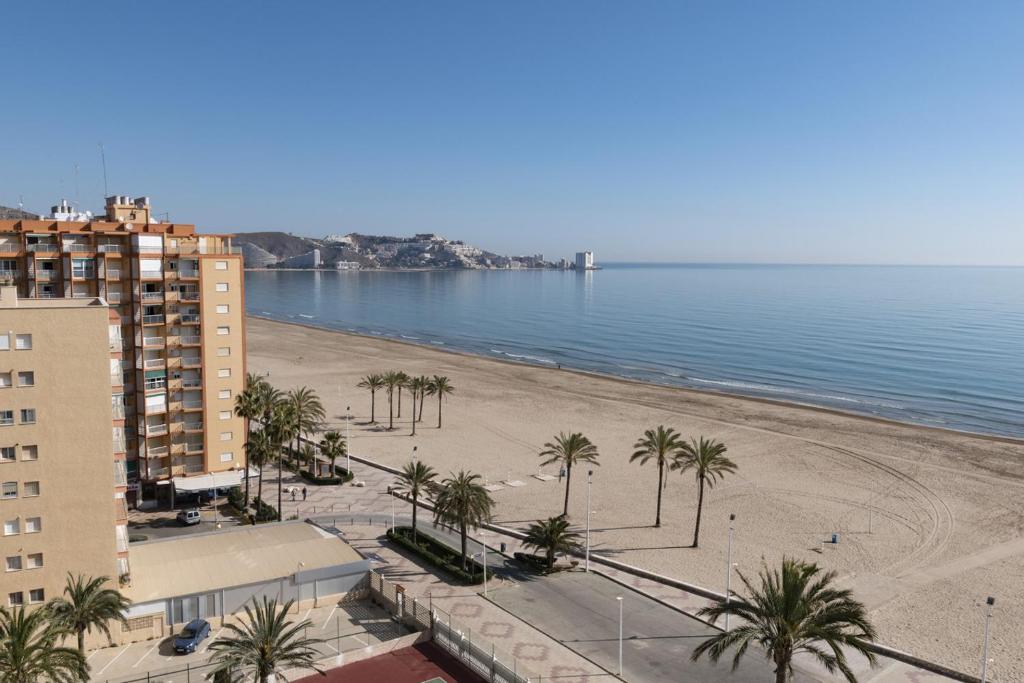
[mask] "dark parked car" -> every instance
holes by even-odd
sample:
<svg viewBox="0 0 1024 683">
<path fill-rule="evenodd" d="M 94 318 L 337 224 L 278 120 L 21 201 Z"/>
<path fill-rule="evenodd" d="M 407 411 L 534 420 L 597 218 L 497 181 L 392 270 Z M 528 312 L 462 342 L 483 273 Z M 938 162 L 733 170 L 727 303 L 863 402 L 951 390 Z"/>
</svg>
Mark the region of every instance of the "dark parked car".
<svg viewBox="0 0 1024 683">
<path fill-rule="evenodd" d="M 209 623 L 201 619 L 195 619 L 187 624 L 180 634 L 174 639 L 174 648 L 176 652 L 184 654 L 195 652 L 198 646 L 210 633 L 210 627 Z"/>
</svg>

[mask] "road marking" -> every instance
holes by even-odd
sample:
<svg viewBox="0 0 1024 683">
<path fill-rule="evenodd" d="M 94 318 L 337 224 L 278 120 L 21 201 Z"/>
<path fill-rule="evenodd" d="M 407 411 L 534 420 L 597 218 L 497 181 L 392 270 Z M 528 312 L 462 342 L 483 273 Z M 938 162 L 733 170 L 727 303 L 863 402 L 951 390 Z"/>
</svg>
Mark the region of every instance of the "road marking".
<svg viewBox="0 0 1024 683">
<path fill-rule="evenodd" d="M 303 618 L 303 621 L 308 620 L 311 613 L 312 613 L 313 609 L 312 607 L 307 610 L 307 611 Z"/>
<path fill-rule="evenodd" d="M 126 653 L 131 646 L 129 645 L 123 649 L 101 669 L 95 674 L 98 676 L 101 674 L 112 664 L 118 659 Z"/>
<path fill-rule="evenodd" d="M 331 610 L 328 615 L 321 629 L 321 630 L 325 630 L 330 622 L 337 609 L 337 604 Z"/>
<path fill-rule="evenodd" d="M 202 648 L 197 651 L 200 653 L 205 652 L 213 641 L 220 636 L 224 629 L 223 626 L 217 633 L 212 636 L 206 638 L 205 644 Z"/>
<path fill-rule="evenodd" d="M 148 649 L 136 663 L 132 665 L 132 669 L 136 667 L 141 663 L 155 650 L 159 647 L 161 641 L 158 638 L 156 642 L 149 650 Z"/>
</svg>

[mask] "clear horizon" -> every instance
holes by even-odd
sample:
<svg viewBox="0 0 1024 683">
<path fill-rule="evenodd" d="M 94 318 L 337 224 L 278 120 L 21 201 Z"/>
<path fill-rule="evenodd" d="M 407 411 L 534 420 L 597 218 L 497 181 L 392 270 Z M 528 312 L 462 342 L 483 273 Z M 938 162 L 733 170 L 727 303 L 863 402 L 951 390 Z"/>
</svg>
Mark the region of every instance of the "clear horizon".
<svg viewBox="0 0 1024 683">
<path fill-rule="evenodd" d="M 215 233 L 278 230 L 317 238 L 334 232 L 403 235 L 431 231 L 503 254 L 543 253 L 550 260 L 591 248 L 600 261 L 845 265 L 1024 265 L 1024 87 L 1024 4 L 1003 1 L 968 7 L 951 2 L 863 3 L 851 7 L 789 2 L 759 8 L 737 4 L 618 3 L 488 5 L 451 3 L 302 7 L 272 2 L 250 12 L 229 4 L 156 6 L 112 3 L 105 12 L 71 1 L 9 7 L 5 15 L 10 28 L 4 79 L 12 105 L 0 112 L 4 164 L 0 171 L 0 204 L 44 213 L 63 196 L 94 212 L 101 208 L 104 184 L 98 144 L 105 145 L 110 194 L 150 195 L 156 212 Z M 114 17 L 128 37 L 122 50 L 105 44 Z M 46 38 L 51 27 L 70 27 L 75 40 Z"/>
</svg>

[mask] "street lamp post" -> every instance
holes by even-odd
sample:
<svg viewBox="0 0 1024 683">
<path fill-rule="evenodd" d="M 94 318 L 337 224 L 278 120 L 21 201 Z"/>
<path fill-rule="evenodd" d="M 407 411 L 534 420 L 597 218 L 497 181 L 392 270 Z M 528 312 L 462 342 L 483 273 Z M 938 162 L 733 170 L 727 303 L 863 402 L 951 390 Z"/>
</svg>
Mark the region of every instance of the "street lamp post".
<svg viewBox="0 0 1024 683">
<path fill-rule="evenodd" d="M 620 678 L 623 673 L 623 596 L 617 596 L 616 600 L 618 601 L 619 609 L 619 627 L 618 660 L 618 674 Z"/>
<path fill-rule="evenodd" d="M 983 654 L 981 668 L 981 683 L 986 683 L 987 679 L 988 653 L 989 645 L 989 636 L 990 624 L 993 614 L 993 609 L 995 601 L 995 597 L 989 596 L 986 601 L 988 607 L 986 617 L 984 632 Z"/>
<path fill-rule="evenodd" d="M 346 410 L 346 470 L 351 476 L 351 445 L 350 434 L 351 412 L 351 407 L 347 405 Z"/>
<path fill-rule="evenodd" d="M 587 495 L 587 521 L 586 536 L 585 559 L 585 572 L 590 572 L 590 549 L 591 527 L 591 512 L 592 514 L 591 498 L 592 480 L 593 470 L 588 470 Z"/>
<path fill-rule="evenodd" d="M 417 458 L 417 454 L 418 446 L 413 446 L 412 450 L 412 454 L 411 458 L 414 463 L 416 462 Z"/>
<path fill-rule="evenodd" d="M 396 522 L 396 499 L 395 501 L 396 496 L 394 490 L 390 490 L 390 494 L 392 498 L 392 513 L 391 528 L 394 529 Z"/>
<path fill-rule="evenodd" d="M 727 608 L 730 602 L 731 594 L 732 556 L 732 551 L 735 514 L 731 513 L 729 519 L 728 541 L 727 560 L 727 570 L 726 591 L 725 604 Z M 725 631 L 729 631 L 730 614 L 726 610 L 725 619 Z"/>
</svg>

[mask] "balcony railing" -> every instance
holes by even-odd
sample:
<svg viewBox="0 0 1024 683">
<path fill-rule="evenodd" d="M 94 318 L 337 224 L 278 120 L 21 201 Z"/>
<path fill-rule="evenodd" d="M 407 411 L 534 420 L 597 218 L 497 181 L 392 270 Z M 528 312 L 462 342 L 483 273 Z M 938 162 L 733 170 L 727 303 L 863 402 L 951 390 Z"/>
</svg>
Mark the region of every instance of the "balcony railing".
<svg viewBox="0 0 1024 683">
<path fill-rule="evenodd" d="M 150 390 L 161 389 L 166 388 L 166 378 L 161 378 L 159 379 L 149 379 L 145 380 L 144 388 L 148 391 Z"/>
<path fill-rule="evenodd" d="M 90 244 L 76 243 L 65 243 L 62 250 L 66 253 L 85 253 L 94 251 L 94 247 Z"/>
<path fill-rule="evenodd" d="M 97 246 L 97 251 L 101 253 L 111 253 L 120 254 L 122 251 L 122 246 L 113 244 L 101 244 Z"/>
<path fill-rule="evenodd" d="M 118 280 L 121 278 L 121 270 L 117 269 L 109 268 L 106 271 L 106 275 L 107 279 L 111 279 Z"/>
<path fill-rule="evenodd" d="M 163 457 L 169 453 L 169 448 L 166 446 L 162 446 L 148 447 L 147 445 L 146 452 L 147 457 Z"/>
<path fill-rule="evenodd" d="M 192 369 L 201 367 L 202 363 L 201 358 L 197 357 L 182 357 L 181 359 L 183 368 Z"/>
<path fill-rule="evenodd" d="M 203 422 L 199 421 L 193 421 L 189 422 L 183 422 L 183 428 L 185 432 L 195 432 L 203 430 Z"/>
<path fill-rule="evenodd" d="M 166 424 L 160 423 L 162 424 L 144 425 L 144 435 L 148 437 L 153 436 L 160 436 L 168 433 L 168 428 Z"/>
<path fill-rule="evenodd" d="M 166 367 L 166 361 L 161 358 L 156 359 L 152 359 L 144 360 L 143 365 L 145 369 L 160 369 Z"/>
<path fill-rule="evenodd" d="M 125 405 L 118 403 L 116 404 L 112 404 L 112 415 L 113 419 L 125 419 Z"/>
<path fill-rule="evenodd" d="M 184 467 L 184 473 L 189 474 L 200 473 L 204 471 L 204 466 L 201 464 L 185 464 Z"/>
<path fill-rule="evenodd" d="M 125 498 L 115 498 L 115 521 L 127 520 L 128 516 L 128 512 L 126 500 Z"/>
<path fill-rule="evenodd" d="M 38 270 L 35 274 L 35 280 L 42 282 L 51 282 L 57 279 L 57 275 L 56 271 L 48 270 Z"/>
<path fill-rule="evenodd" d="M 117 373 L 110 373 L 111 386 L 119 386 L 123 385 L 123 375 L 119 372 Z"/>
<path fill-rule="evenodd" d="M 185 448 L 186 453 L 202 453 L 204 449 L 202 443 L 186 443 Z"/>
<path fill-rule="evenodd" d="M 181 322 L 184 324 L 195 324 L 199 323 L 200 319 L 199 314 L 195 313 L 181 313 Z"/>
<path fill-rule="evenodd" d="M 58 253 L 58 244 L 45 244 L 37 243 L 27 245 L 26 249 L 30 252 L 41 253 Z"/>
<path fill-rule="evenodd" d="M 148 478 L 156 478 L 165 477 L 169 475 L 169 467 L 151 467 L 147 469 L 149 474 Z"/>
<path fill-rule="evenodd" d="M 16 279 L 20 277 L 20 270 L 14 269 L 5 269 L 0 271 L 0 279 Z"/>
<path fill-rule="evenodd" d="M 197 279 L 199 278 L 199 274 L 197 269 L 184 269 L 177 271 L 180 278 L 190 278 Z"/>
<path fill-rule="evenodd" d="M 186 345 L 196 345 L 201 343 L 201 336 L 181 336 L 181 344 Z"/>
<path fill-rule="evenodd" d="M 179 291 L 179 299 L 182 301 L 199 301 L 200 297 L 199 292 L 183 291 Z"/>
<path fill-rule="evenodd" d="M 164 297 L 164 292 L 143 292 L 141 296 L 143 301 L 163 301 Z"/>
<path fill-rule="evenodd" d="M 164 324 L 165 319 L 165 315 L 142 315 L 142 322 L 144 325 L 159 324 Z"/>
<path fill-rule="evenodd" d="M 189 410 L 198 409 L 202 409 L 203 405 L 203 400 L 186 400 L 182 402 L 184 409 Z"/>
<path fill-rule="evenodd" d="M 184 389 L 193 389 L 202 387 L 202 381 L 199 379 L 182 379 L 182 385 Z"/>
<path fill-rule="evenodd" d="M 137 251 L 141 254 L 158 254 L 163 253 L 163 246 L 139 245 Z"/>
</svg>

